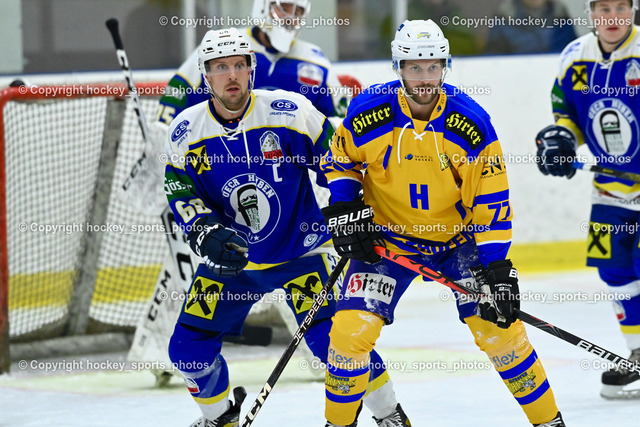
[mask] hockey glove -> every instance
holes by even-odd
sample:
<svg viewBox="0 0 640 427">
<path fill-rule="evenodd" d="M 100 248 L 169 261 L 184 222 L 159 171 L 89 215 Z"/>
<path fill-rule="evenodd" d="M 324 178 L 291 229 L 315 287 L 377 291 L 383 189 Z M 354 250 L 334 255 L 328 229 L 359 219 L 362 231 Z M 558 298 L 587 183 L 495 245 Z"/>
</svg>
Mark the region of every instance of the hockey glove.
<svg viewBox="0 0 640 427">
<path fill-rule="evenodd" d="M 471 269 L 474 277 L 479 285 L 479 289 L 482 294 L 477 309 L 477 314 L 483 319 L 495 323 L 498 327 L 506 329 L 517 320 L 520 306 L 520 299 L 518 283 L 518 274 L 516 269 L 512 265 L 511 260 L 503 260 L 491 262 L 486 269 L 482 268 Z"/>
<path fill-rule="evenodd" d="M 374 245 L 385 246 L 382 237 L 373 220 L 373 209 L 361 200 L 346 202 L 338 202 L 322 209 L 322 213 L 332 235 L 334 247 L 339 255 L 373 264 L 379 262 L 382 258 L 374 251 Z"/>
<path fill-rule="evenodd" d="M 539 169 L 544 175 L 565 176 L 569 179 L 573 177 L 577 170 L 571 166 L 576 156 L 576 141 L 574 135 L 566 128 L 561 126 L 551 125 L 540 131 L 536 137 L 537 153 L 536 160 Z"/>
<path fill-rule="evenodd" d="M 198 256 L 202 257 L 203 261 L 214 274 L 221 276 L 230 277 L 238 275 L 248 263 L 247 255 L 248 245 L 246 241 L 237 234 L 234 230 L 225 227 L 221 224 L 201 218 L 194 226 L 193 230 L 188 234 L 187 239 L 191 248 Z"/>
</svg>

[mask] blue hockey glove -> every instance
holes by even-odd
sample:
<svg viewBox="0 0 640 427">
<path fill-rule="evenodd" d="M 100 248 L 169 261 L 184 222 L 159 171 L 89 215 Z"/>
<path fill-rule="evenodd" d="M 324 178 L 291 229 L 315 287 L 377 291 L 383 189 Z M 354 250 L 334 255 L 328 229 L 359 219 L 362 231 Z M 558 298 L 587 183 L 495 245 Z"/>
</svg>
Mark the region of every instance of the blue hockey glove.
<svg viewBox="0 0 640 427">
<path fill-rule="evenodd" d="M 188 234 L 187 239 L 191 248 L 198 256 L 202 257 L 203 261 L 214 274 L 221 276 L 230 277 L 238 275 L 248 263 L 247 255 L 248 245 L 246 241 L 237 234 L 234 230 L 225 227 L 221 224 L 201 218 L 194 226 L 192 231 Z"/>
<path fill-rule="evenodd" d="M 338 202 L 322 209 L 322 213 L 332 235 L 334 247 L 339 255 L 373 264 L 379 262 L 382 258 L 374 251 L 374 245 L 385 246 L 382 236 L 373 220 L 373 209 L 361 200 L 355 200 L 348 202 Z"/>
<path fill-rule="evenodd" d="M 485 320 L 495 323 L 498 327 L 506 329 L 517 320 L 520 307 L 520 297 L 518 283 L 518 274 L 516 269 L 512 265 L 511 260 L 503 260 L 490 263 L 486 269 L 482 268 L 476 268 L 472 269 L 472 273 L 479 287 L 480 292 L 484 295 L 480 297 L 477 309 L 478 316 Z"/>
<path fill-rule="evenodd" d="M 566 128 L 561 126 L 551 125 L 540 131 L 536 137 L 537 153 L 536 160 L 539 169 L 544 175 L 565 176 L 569 179 L 573 177 L 576 171 L 572 164 L 576 156 L 576 141 L 574 135 Z"/>
</svg>

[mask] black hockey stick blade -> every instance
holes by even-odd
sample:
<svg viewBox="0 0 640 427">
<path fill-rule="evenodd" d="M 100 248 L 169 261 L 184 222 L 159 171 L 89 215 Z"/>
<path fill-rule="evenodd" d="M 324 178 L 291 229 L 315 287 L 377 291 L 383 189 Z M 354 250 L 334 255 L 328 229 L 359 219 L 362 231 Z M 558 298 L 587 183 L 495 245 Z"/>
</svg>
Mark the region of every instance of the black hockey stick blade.
<svg viewBox="0 0 640 427">
<path fill-rule="evenodd" d="M 341 274 L 349 259 L 342 256 L 321 290 L 315 298 L 312 306 L 303 321 L 294 335 L 292 340 L 282 355 L 249 411 L 242 422 L 241 427 L 247 427 L 251 425 L 262 407 L 289 361 L 298 346 L 302 340 L 309 327 L 313 322 L 315 318 L 331 289 Z"/>
<path fill-rule="evenodd" d="M 640 366 L 599 346 L 566 331 L 560 328 L 520 310 L 518 316 L 520 320 L 534 327 L 550 334 L 577 347 L 581 348 L 606 360 L 617 364 L 632 371 L 640 372 Z M 467 295 L 471 295 L 480 296 L 481 294 L 472 289 L 455 282 L 451 279 L 423 265 L 380 246 L 376 246 L 375 250 L 380 256 L 411 270 L 434 281 Z"/>
<path fill-rule="evenodd" d="M 640 183 L 640 174 L 629 172 L 622 171 L 614 169 L 608 167 L 604 167 L 597 165 L 587 165 L 581 162 L 575 161 L 571 165 L 576 169 L 597 173 L 609 176 L 626 180 L 637 183 Z"/>
</svg>

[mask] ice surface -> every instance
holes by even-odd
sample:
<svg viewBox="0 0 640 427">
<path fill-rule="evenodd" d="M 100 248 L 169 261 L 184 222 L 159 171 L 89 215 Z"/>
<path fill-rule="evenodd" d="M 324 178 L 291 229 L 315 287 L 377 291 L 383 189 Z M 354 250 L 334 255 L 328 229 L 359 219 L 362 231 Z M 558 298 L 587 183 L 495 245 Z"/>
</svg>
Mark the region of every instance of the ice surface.
<svg viewBox="0 0 640 427">
<path fill-rule="evenodd" d="M 377 347 L 383 359 L 388 362 L 398 398 L 415 427 L 473 426 L 477 427 L 528 426 L 526 418 L 496 373 L 488 367 L 488 359 L 476 349 L 467 327 L 460 323 L 449 291 L 438 284 L 416 282 L 404 296 L 396 312 L 396 323 L 384 328 Z M 172 387 L 163 390 L 153 389 L 153 378 L 149 372 L 120 372 L 116 369 L 99 372 L 45 372 L 41 370 L 20 369 L 16 363 L 12 367 L 12 374 L 0 377 L 0 426 L 187 426 L 199 416 L 199 411 L 179 380 L 172 380 Z M 527 300 L 521 306 L 527 312 L 625 357 L 629 354 L 620 333 L 610 302 L 592 302 L 606 290 L 593 269 L 579 272 L 542 275 L 521 275 L 521 289 Z M 559 406 L 568 426 L 636 426 L 640 401 L 607 401 L 599 397 L 601 365 L 599 358 L 532 327 L 527 327 L 529 336 L 545 367 Z M 296 356 L 290 363 L 253 424 L 257 427 L 284 426 L 324 426 L 324 388 L 316 373 L 305 367 L 306 360 Z M 228 345 L 223 352 L 230 363 L 232 386 L 243 384 L 249 393 L 243 409 L 245 415 L 283 350 L 283 347 L 244 347 Z M 113 363 L 124 360 L 124 355 L 104 355 L 91 358 L 93 362 Z M 365 407 L 360 417 L 359 426 L 374 425 L 369 412 Z M 575 301 L 557 302 L 560 295 Z M 65 358 L 78 364 L 81 358 Z"/>
</svg>

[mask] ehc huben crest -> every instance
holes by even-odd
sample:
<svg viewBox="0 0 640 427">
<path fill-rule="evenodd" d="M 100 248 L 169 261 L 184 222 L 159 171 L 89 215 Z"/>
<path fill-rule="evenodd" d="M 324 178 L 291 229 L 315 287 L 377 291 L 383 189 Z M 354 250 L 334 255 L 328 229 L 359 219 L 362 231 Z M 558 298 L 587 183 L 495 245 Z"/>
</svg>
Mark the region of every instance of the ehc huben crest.
<svg viewBox="0 0 640 427">
<path fill-rule="evenodd" d="M 276 192 L 270 184 L 255 174 L 242 174 L 229 179 L 222 188 L 222 194 L 228 201 L 228 206 L 231 206 L 234 212 L 234 221 L 237 225 L 236 229 L 245 235 L 249 243 L 257 243 L 267 238 L 275 229 L 279 221 L 281 213 L 281 204 Z"/>
<path fill-rule="evenodd" d="M 640 131 L 637 118 L 631 108 L 626 105 L 622 100 L 613 98 L 605 98 L 593 103 L 588 110 L 588 117 L 589 123 L 587 127 L 588 138 L 595 143 L 595 149 L 600 151 L 594 154 L 607 158 L 612 163 L 622 163 L 627 156 L 634 156 L 640 146 L 637 142 L 640 137 Z"/>
</svg>

